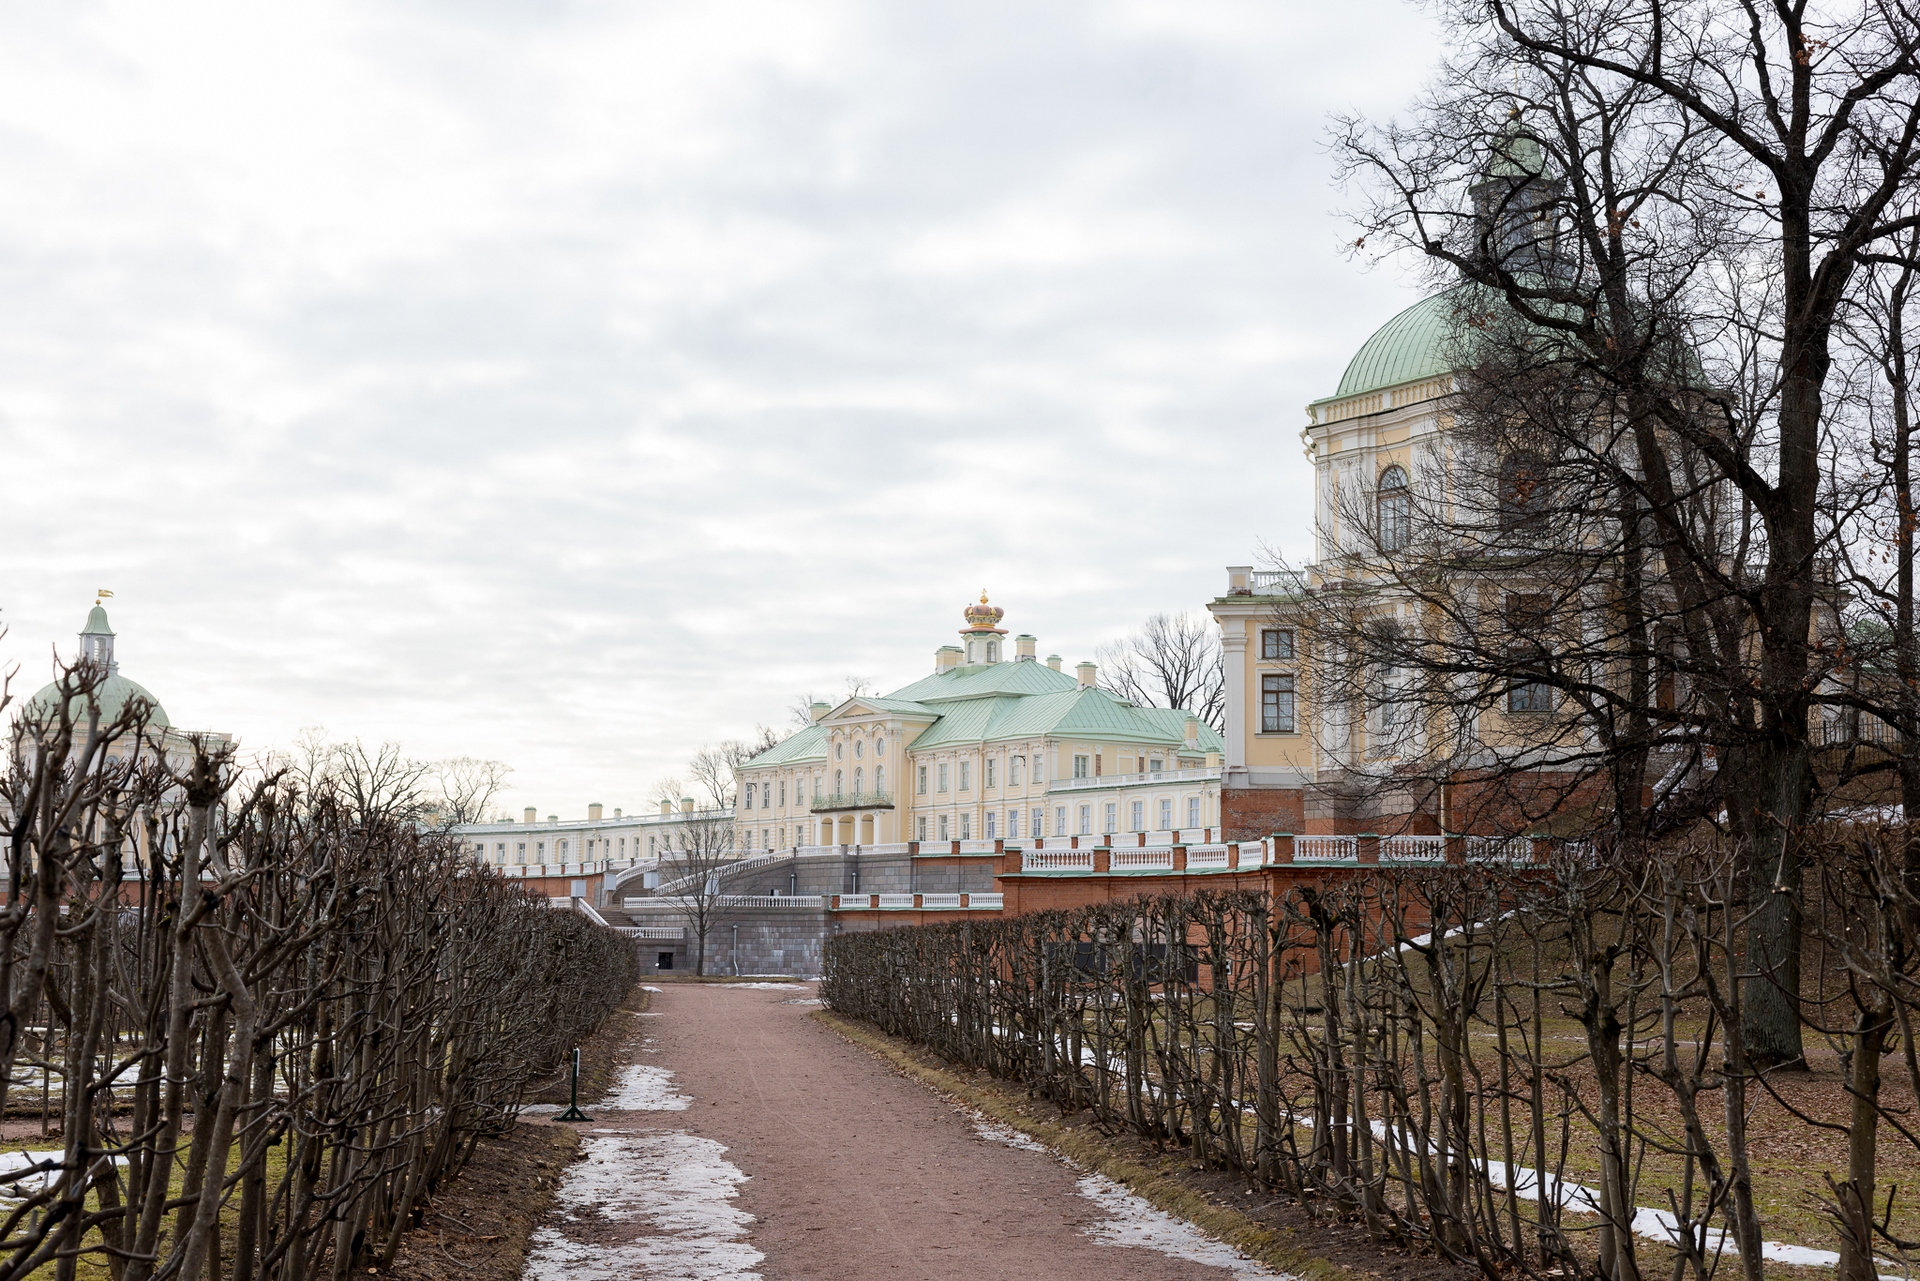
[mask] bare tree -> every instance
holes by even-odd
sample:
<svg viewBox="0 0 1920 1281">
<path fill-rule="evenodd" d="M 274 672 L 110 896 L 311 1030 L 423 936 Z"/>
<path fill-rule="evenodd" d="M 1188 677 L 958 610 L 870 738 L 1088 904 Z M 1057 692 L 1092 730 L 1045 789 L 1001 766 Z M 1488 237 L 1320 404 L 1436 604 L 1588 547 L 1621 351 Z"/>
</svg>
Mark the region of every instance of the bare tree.
<svg viewBox="0 0 1920 1281">
<path fill-rule="evenodd" d="M 735 775 L 740 766 L 778 743 L 781 737 L 770 727 L 759 726 L 751 740 L 729 740 L 712 747 L 704 747 L 689 761 L 689 774 L 715 809 L 729 809 L 734 805 L 738 789 Z"/>
<path fill-rule="evenodd" d="M 684 916 L 695 937 L 695 975 L 704 975 L 706 942 L 712 929 L 724 919 L 729 901 L 723 886 L 729 867 L 737 861 L 732 817 L 718 806 L 683 816 L 660 859 L 662 880 L 656 896 L 674 905 Z"/>
<path fill-rule="evenodd" d="M 466 757 L 458 757 L 434 763 L 432 772 L 439 796 L 438 808 L 441 821 L 446 824 L 459 825 L 481 822 L 486 818 L 492 801 L 502 788 L 511 768 L 503 762 Z"/>
<path fill-rule="evenodd" d="M 1822 636 L 1825 584 L 1847 497 L 1835 484 L 1854 464 L 1835 435 L 1831 400 L 1837 321 L 1861 291 L 1860 261 L 1917 223 L 1914 174 L 1920 159 L 1920 39 L 1906 10 L 1874 4 L 1809 14 L 1803 6 L 1647 0 L 1449 0 L 1439 10 L 1451 54 L 1407 123 L 1340 122 L 1335 143 L 1344 176 L 1367 186 L 1356 246 L 1425 258 L 1457 294 L 1464 363 L 1484 369 L 1482 426 L 1514 432 L 1495 410 L 1518 410 L 1528 455 L 1564 477 L 1618 524 L 1585 523 L 1636 559 L 1586 583 L 1580 605 L 1613 591 L 1647 619 L 1623 623 L 1602 681 L 1550 656 L 1593 612 L 1576 611 L 1539 637 L 1528 673 L 1598 707 L 1587 728 L 1617 722 L 1624 765 L 1657 733 L 1689 734 L 1708 751 L 1711 780 L 1744 856 L 1757 926 L 1746 1025 L 1760 1067 L 1800 1060 L 1800 838 L 1816 789 L 1808 724 L 1830 676 L 1832 643 Z M 1433 688 L 1448 674 L 1427 618 L 1401 619 L 1402 653 Z M 1670 657 L 1685 669 L 1686 707 L 1663 707 L 1660 664 Z M 1467 663 L 1460 682 L 1499 687 L 1513 668 Z M 1490 334 L 1492 355 L 1470 350 Z"/>
<path fill-rule="evenodd" d="M 1175 708 L 1189 711 L 1216 730 L 1224 729 L 1224 672 L 1222 651 L 1216 627 L 1204 612 L 1179 614 L 1157 613 L 1150 616 L 1139 630 L 1118 641 L 1103 644 L 1096 649 L 1102 687 L 1141 706 Z"/>
</svg>

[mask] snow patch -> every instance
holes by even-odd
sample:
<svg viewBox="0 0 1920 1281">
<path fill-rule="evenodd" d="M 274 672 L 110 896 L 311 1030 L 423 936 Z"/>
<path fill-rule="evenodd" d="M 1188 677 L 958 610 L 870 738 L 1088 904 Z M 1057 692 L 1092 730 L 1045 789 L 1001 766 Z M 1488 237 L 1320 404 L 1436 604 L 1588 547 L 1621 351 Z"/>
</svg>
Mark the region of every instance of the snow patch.
<svg viewBox="0 0 1920 1281">
<path fill-rule="evenodd" d="M 816 997 L 812 998 L 804 998 L 792 999 L 781 1003 L 787 1005 L 806 1006 L 819 1006 L 824 1004 L 822 999 Z"/>
<path fill-rule="evenodd" d="M 990 1120 L 985 1114 L 973 1110 L 970 1114 L 971 1125 L 977 1136 L 989 1142 L 998 1143 L 1018 1150 L 1036 1152 L 1048 1155 L 1057 1155 L 1048 1147 L 1016 1129 Z"/>
<path fill-rule="evenodd" d="M 672 1080 L 674 1074 L 671 1070 L 650 1065 L 634 1064 L 622 1069 L 614 1092 L 598 1106 L 615 1110 L 642 1111 L 687 1110 L 692 1100 L 678 1091 Z"/>
<path fill-rule="evenodd" d="M 718 987 L 732 989 L 775 990 L 793 990 L 798 988 L 799 984 L 782 982 L 742 982 L 724 983 L 713 985 Z"/>
<path fill-rule="evenodd" d="M 664 992 L 662 988 L 656 986 L 646 985 L 641 985 L 641 990 L 649 992 L 658 993 Z"/>
<path fill-rule="evenodd" d="M 754 1217 L 731 1205 L 747 1176 L 723 1157 L 727 1148 L 712 1140 L 675 1131 L 590 1139 L 583 1146 L 583 1159 L 569 1168 L 557 1195 L 564 1218 L 575 1223 L 587 1218 L 637 1226 L 643 1234 L 624 1241 L 576 1242 L 561 1228 L 543 1227 L 535 1232 L 524 1275 L 528 1281 L 621 1281 L 637 1276 L 672 1278 L 676 1281 L 760 1281 L 755 1266 L 766 1257 L 744 1240 Z"/>
<path fill-rule="evenodd" d="M 1284 1276 L 1226 1244 L 1203 1234 L 1194 1225 L 1163 1212 L 1102 1174 L 1087 1174 L 1078 1181 L 1077 1189 L 1110 1217 L 1082 1231 L 1100 1244 L 1147 1249 L 1209 1267 L 1230 1270 L 1236 1280 Z"/>
</svg>

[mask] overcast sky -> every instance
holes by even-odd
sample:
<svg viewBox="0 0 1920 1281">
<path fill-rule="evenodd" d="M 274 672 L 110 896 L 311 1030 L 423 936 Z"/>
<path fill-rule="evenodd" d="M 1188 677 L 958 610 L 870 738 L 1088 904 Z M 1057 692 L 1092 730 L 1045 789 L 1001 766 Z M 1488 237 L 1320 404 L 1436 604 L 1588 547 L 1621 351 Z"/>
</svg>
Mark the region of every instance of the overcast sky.
<svg viewBox="0 0 1920 1281">
<path fill-rule="evenodd" d="M 1425 16 L 1390 0 L 1127 3 L 566 3 L 562 0 L 266 4 L 174 2 L 7 6 L 0 14 L 0 608 L 17 694 L 39 687 L 106 586 L 124 672 L 157 693 L 177 726 L 233 731 L 254 751 L 286 743 L 301 726 L 511 764 L 509 804 L 577 817 L 591 800 L 632 810 L 698 746 L 783 721 L 797 693 L 837 694 L 852 673 L 889 688 L 925 673 L 981 589 L 1069 666 L 1155 611 L 1198 608 L 1261 545 L 1310 550 L 1303 404 L 1331 391 L 1355 346 L 1416 294 L 1415 274 L 1349 262 L 1323 138 L 1329 112 L 1402 110 L 1437 56 Z"/>
</svg>

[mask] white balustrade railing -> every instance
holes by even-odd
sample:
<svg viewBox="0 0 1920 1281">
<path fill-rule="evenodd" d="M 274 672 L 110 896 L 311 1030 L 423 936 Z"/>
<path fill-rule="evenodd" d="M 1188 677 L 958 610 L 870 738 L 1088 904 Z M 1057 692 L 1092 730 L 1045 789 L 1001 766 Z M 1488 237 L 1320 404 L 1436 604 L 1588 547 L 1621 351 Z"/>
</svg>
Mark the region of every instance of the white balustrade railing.
<svg viewBox="0 0 1920 1281">
<path fill-rule="evenodd" d="M 984 910 L 1004 910 L 1004 894 L 1000 892 L 991 893 L 975 893 L 967 895 L 967 906 L 971 909 Z"/>
<path fill-rule="evenodd" d="M 1246 868 L 1261 866 L 1268 860 L 1270 851 L 1267 845 L 1260 841 L 1238 843 L 1239 867 Z"/>
<path fill-rule="evenodd" d="M 927 910 L 937 910 L 958 909 L 962 906 L 960 893 L 927 893 L 921 895 L 921 906 Z"/>
<path fill-rule="evenodd" d="M 871 895 L 863 894 L 843 894 L 836 897 L 838 910 L 864 910 L 871 908 Z"/>
<path fill-rule="evenodd" d="M 1113 871 L 1173 870 L 1173 850 L 1169 847 L 1157 848 L 1113 849 L 1110 854 L 1110 866 Z"/>
<path fill-rule="evenodd" d="M 684 939 L 686 932 L 684 927 L 639 926 L 637 927 L 625 927 L 622 931 L 631 937 L 648 940 L 661 940 Z"/>
<path fill-rule="evenodd" d="M 1093 871 L 1093 851 L 1069 849 L 1025 850 L 1022 857 L 1022 870 L 1027 872 L 1044 871 Z"/>
<path fill-rule="evenodd" d="M 1468 836 L 1465 840 L 1465 857 L 1471 861 L 1495 861 L 1524 862 L 1531 861 L 1533 852 L 1531 838 L 1523 836 L 1502 837 Z"/>
<path fill-rule="evenodd" d="M 730 895 L 723 898 L 724 905 L 728 907 L 808 909 L 819 909 L 825 906 L 825 896 L 813 895 Z"/>
<path fill-rule="evenodd" d="M 911 893 L 883 893 L 876 896 L 878 908 L 886 910 L 912 909 L 915 905 L 914 900 L 916 896 Z"/>
<path fill-rule="evenodd" d="M 1221 776 L 1220 768 L 1202 768 L 1183 769 L 1108 775 L 1084 778 L 1055 779 L 1048 784 L 1048 792 L 1091 790 L 1106 788 L 1145 786 L 1218 780 Z"/>
<path fill-rule="evenodd" d="M 1189 870 L 1225 869 L 1231 865 L 1230 852 L 1226 845 L 1197 845 L 1188 847 L 1186 865 Z"/>
<path fill-rule="evenodd" d="M 1357 839 L 1351 835 L 1307 835 L 1294 837 L 1294 862 L 1325 862 L 1352 861 L 1357 859 Z"/>
<path fill-rule="evenodd" d="M 1445 837 L 1437 835 L 1397 835 L 1382 838 L 1380 844 L 1380 857 L 1382 862 L 1394 862 L 1398 863 L 1415 862 L 1439 863 L 1445 861 Z"/>
</svg>

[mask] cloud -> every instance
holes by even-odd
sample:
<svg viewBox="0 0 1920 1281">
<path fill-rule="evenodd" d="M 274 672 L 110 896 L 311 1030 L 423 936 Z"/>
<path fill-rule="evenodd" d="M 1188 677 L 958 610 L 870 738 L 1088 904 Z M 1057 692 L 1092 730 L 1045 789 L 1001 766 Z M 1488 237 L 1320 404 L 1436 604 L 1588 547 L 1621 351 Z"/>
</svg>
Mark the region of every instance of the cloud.
<svg viewBox="0 0 1920 1281">
<path fill-rule="evenodd" d="M 513 764 L 513 802 L 571 814 L 593 799 L 634 808 L 694 747 L 782 719 L 791 696 L 863 672 L 886 686 L 918 676 L 983 584 L 1020 629 L 1073 662 L 1154 610 L 1197 607 L 1261 541 L 1307 550 L 1310 497 L 1297 427 L 1364 336 L 1412 297 L 1408 281 L 1344 262 L 1319 137 L 1331 109 L 1393 110 L 1435 54 L 1412 9 L 1354 4 L 317 4 L 292 10 L 235 3 L 109 4 L 0 13 L 0 403 L 0 442 L 13 480 L 0 519 L 0 614 L 25 685 L 43 680 L 49 646 L 68 651 L 95 587 L 111 586 L 125 669 L 160 694 L 177 724 L 228 729 L 265 748 L 305 725 Z"/>
</svg>

